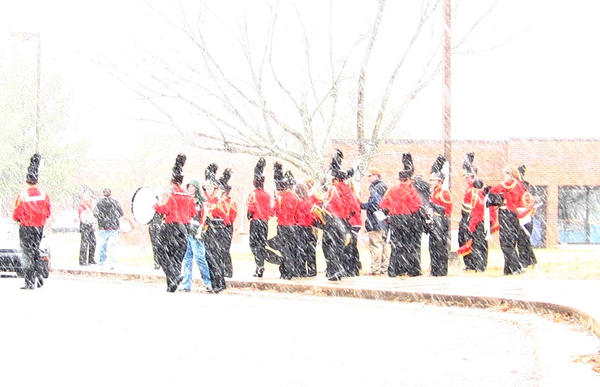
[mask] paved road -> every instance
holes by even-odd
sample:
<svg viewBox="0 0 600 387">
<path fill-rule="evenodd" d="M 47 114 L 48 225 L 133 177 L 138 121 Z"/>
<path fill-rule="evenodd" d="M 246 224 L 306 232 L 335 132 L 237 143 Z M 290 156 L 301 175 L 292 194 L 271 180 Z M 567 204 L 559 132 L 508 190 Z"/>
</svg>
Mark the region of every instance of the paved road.
<svg viewBox="0 0 600 387">
<path fill-rule="evenodd" d="M 38 386 L 42 385 L 79 386 L 179 386 L 215 383 L 225 386 L 447 386 L 451 385 L 498 386 L 599 386 L 600 379 L 589 366 L 572 362 L 574 356 L 597 352 L 600 345 L 592 336 L 529 314 L 514 314 L 456 308 L 441 308 L 416 304 L 399 304 L 370 300 L 325 298 L 228 290 L 220 295 L 185 293 L 168 294 L 158 285 L 53 277 L 44 288 L 34 291 L 19 290 L 22 279 L 0 278 L 0 298 L 2 305 L 0 323 L 0 384 L 4 386 Z"/>
</svg>

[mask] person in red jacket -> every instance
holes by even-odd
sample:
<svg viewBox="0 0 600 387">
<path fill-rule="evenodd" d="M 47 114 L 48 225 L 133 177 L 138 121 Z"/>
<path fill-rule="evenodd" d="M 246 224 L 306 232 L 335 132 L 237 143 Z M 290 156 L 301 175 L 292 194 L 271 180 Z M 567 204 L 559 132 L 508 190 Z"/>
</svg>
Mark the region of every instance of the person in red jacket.
<svg viewBox="0 0 600 387">
<path fill-rule="evenodd" d="M 255 188 L 249 195 L 247 201 L 247 217 L 250 221 L 249 228 L 249 245 L 255 260 L 256 267 L 254 277 L 262 278 L 265 270 L 264 265 L 265 261 L 277 265 L 281 265 L 281 257 L 266 248 L 268 233 L 268 221 L 272 213 L 271 202 L 271 197 L 268 193 L 264 191 L 264 168 L 266 164 L 265 159 L 261 157 L 255 166 L 253 184 Z"/>
<path fill-rule="evenodd" d="M 39 248 L 43 233 L 44 224 L 51 213 L 50 197 L 37 186 L 39 165 L 41 157 L 37 152 L 31 157 L 26 178 L 27 187 L 17 197 L 13 214 L 13 219 L 19 223 L 19 229 L 20 245 L 23 255 L 23 265 L 25 285 L 20 289 L 34 289 L 43 285 L 42 265 Z"/>
<path fill-rule="evenodd" d="M 388 190 L 385 194 L 379 207 L 387 213 L 390 227 L 390 237 L 392 246 L 388 274 L 391 278 L 401 275 L 417 276 L 421 275 L 420 258 L 420 238 L 422 227 L 420 211 L 423 204 L 418 192 L 412 184 L 410 179 L 414 172 L 411 154 L 403 154 L 403 170 L 399 172 L 399 183 Z"/>
<path fill-rule="evenodd" d="M 459 249 L 466 245 L 467 241 L 471 240 L 472 238 L 469 231 L 469 221 L 472 208 L 473 182 L 475 178 L 477 170 L 473 165 L 474 157 L 474 153 L 471 152 L 466 154 L 465 160 L 463 164 L 463 176 L 467 184 L 467 188 L 463 198 L 461 210 L 461 218 L 459 222 L 458 239 Z M 475 267 L 472 261 L 472 257 L 470 253 L 463 256 L 463 260 L 465 265 L 465 270 L 475 270 Z"/>
<path fill-rule="evenodd" d="M 163 245 L 164 254 L 161 254 L 161 266 L 166 276 L 167 288 L 167 292 L 175 292 L 183 277 L 181 276 L 182 262 L 186 251 L 187 245 L 188 226 L 192 218 L 198 213 L 192 196 L 187 193 L 181 186 L 183 180 L 182 169 L 186 160 L 186 156 L 180 153 L 176 158 L 171 180 L 171 190 L 163 196 L 162 200 L 154 206 L 156 212 L 165 216 L 164 223 L 161 228 L 160 239 Z"/>
<path fill-rule="evenodd" d="M 329 188 L 322 206 L 328 213 L 324 227 L 322 247 L 326 262 L 326 276 L 329 281 L 339 281 L 344 275 L 343 259 L 344 255 L 344 248 L 350 241 L 350 236 L 351 230 L 349 222 L 350 218 L 354 215 L 355 202 L 351 190 L 345 182 L 347 176 L 346 172 L 341 170 L 341 164 L 343 157 L 343 153 L 337 149 L 329 167 L 332 174 L 332 184 Z"/>
<path fill-rule="evenodd" d="M 283 174 L 282 165 L 276 162 L 274 166 L 274 176 L 277 193 L 274 205 L 273 212 L 277 219 L 277 236 L 268 241 L 269 246 L 281 252 L 282 260 L 280 268 L 281 277 L 287 280 L 300 276 L 296 253 L 297 251 L 295 228 L 296 224 L 295 214 L 299 200 L 295 193 L 291 190 L 295 184 L 291 172 L 287 171 L 285 177 Z"/>
<path fill-rule="evenodd" d="M 223 209 L 225 215 L 223 219 L 224 221 L 226 233 L 225 236 L 225 247 L 223 251 L 223 265 L 224 277 L 231 278 L 233 273 L 233 269 L 230 250 L 233 236 L 233 224 L 237 216 L 237 204 L 231 199 L 230 194 L 232 187 L 225 180 L 221 185 L 222 194 L 220 200 L 220 205 Z"/>
<path fill-rule="evenodd" d="M 211 163 L 207 168 L 205 172 L 205 183 L 203 186 L 204 194 L 207 199 L 205 203 L 206 221 L 204 236 L 206 248 L 206 258 L 209 268 L 212 284 L 213 292 L 217 293 L 226 288 L 226 283 L 224 274 L 224 266 L 225 256 L 227 253 L 225 249 L 229 236 L 226 228 L 225 221 L 229 217 L 225 203 L 222 199 L 222 188 L 227 185 L 231 171 L 226 168 L 221 178 L 217 181 L 216 174 L 218 168 L 217 164 Z"/>
<path fill-rule="evenodd" d="M 522 267 L 531 267 L 538 263 L 533 250 L 530 237 L 533 230 L 533 216 L 535 212 L 535 201 L 533 195 L 529 192 L 530 188 L 529 182 L 525 181 L 524 177 L 526 169 L 525 165 L 522 165 L 517 168 L 519 174 L 519 178 L 522 182 L 525 190 L 522 196 L 521 202 L 517 210 L 517 214 L 520 225 L 517 243 L 519 258 Z"/>
<path fill-rule="evenodd" d="M 519 260 L 516 248 L 517 244 L 520 226 L 517 213 L 521 203 L 523 195 L 526 191 L 522 182 L 520 181 L 517 169 L 507 166 L 504 170 L 504 179 L 502 183 L 489 189 L 490 199 L 490 203 L 494 205 L 500 206 L 498 213 L 500 228 L 499 235 L 501 248 L 505 259 L 504 272 L 505 275 L 517 274 L 521 272 L 523 268 Z"/>
<path fill-rule="evenodd" d="M 353 175 L 353 170 L 346 171 L 348 184 L 352 195 L 352 207 L 351 209 L 352 215 L 349 220 L 350 230 L 350 241 L 344 248 L 344 256 L 343 260 L 344 274 L 346 276 L 358 276 L 361 268 L 360 256 L 358 248 L 358 236 L 362 224 L 361 211 L 361 203 L 355 188 L 354 183 L 351 179 Z"/>
<path fill-rule="evenodd" d="M 433 187 L 429 201 L 432 209 L 431 220 L 431 230 L 429 234 L 429 248 L 431 264 L 431 270 L 430 272 L 432 276 L 446 276 L 448 272 L 449 226 L 449 220 L 452 209 L 451 197 L 448 189 L 444 187 L 445 176 L 444 169 L 447 164 L 446 157 L 439 155 L 432 167 L 430 178 L 430 183 Z"/>
<path fill-rule="evenodd" d="M 296 185 L 295 192 L 298 197 L 299 201 L 297 205 L 295 214 L 296 224 L 296 237 L 298 249 L 297 250 L 299 270 L 299 275 L 303 277 L 311 277 L 316 276 L 317 272 L 316 267 L 316 237 L 313 231 L 313 226 L 317 218 L 312 210 L 315 203 L 314 198 L 310 196 L 307 185 L 303 183 Z"/>
</svg>

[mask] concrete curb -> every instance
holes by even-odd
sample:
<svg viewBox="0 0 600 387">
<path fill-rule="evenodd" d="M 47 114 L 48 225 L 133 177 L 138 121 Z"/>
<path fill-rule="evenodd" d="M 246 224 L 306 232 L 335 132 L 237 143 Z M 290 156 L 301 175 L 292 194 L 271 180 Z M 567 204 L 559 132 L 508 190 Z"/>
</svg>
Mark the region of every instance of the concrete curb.
<svg viewBox="0 0 600 387">
<path fill-rule="evenodd" d="M 540 301 L 522 300 L 510 298 L 487 296 L 458 295 L 392 290 L 385 290 L 357 287 L 344 287 L 343 282 L 339 282 L 331 285 L 321 285 L 303 284 L 286 281 L 260 280 L 233 280 L 227 279 L 227 286 L 236 289 L 248 289 L 264 291 L 273 291 L 285 293 L 294 293 L 317 296 L 340 297 L 348 297 L 410 303 L 424 303 L 429 305 L 504 310 L 518 310 L 536 314 L 546 317 L 550 314 L 557 314 L 590 332 L 600 339 L 600 323 L 589 314 L 571 306 Z M 146 283 L 164 283 L 164 276 L 159 274 L 124 273 L 111 271 L 98 271 L 71 269 L 59 269 L 53 268 L 52 273 L 57 274 L 129 281 L 140 281 Z M 200 280 L 194 280 L 195 290 L 204 288 Z"/>
</svg>

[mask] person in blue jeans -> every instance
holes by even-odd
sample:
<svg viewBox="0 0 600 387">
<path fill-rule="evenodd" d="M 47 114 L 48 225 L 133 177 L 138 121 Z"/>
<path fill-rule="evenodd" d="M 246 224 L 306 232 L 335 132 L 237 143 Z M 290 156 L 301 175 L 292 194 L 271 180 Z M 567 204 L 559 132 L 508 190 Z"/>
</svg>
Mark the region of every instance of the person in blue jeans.
<svg viewBox="0 0 600 387">
<path fill-rule="evenodd" d="M 185 254 L 183 258 L 183 276 L 182 287 L 179 291 L 188 292 L 191 290 L 192 282 L 193 260 L 195 260 L 200 272 L 202 280 L 207 290 L 212 290 L 212 286 L 209 269 L 205 257 L 205 248 L 204 243 L 201 237 L 201 226 L 204 213 L 203 208 L 203 198 L 200 192 L 200 187 L 198 181 L 192 180 L 187 184 L 186 188 L 188 192 L 193 198 L 198 210 L 198 215 L 191 220 L 187 240 L 187 245 Z"/>
</svg>

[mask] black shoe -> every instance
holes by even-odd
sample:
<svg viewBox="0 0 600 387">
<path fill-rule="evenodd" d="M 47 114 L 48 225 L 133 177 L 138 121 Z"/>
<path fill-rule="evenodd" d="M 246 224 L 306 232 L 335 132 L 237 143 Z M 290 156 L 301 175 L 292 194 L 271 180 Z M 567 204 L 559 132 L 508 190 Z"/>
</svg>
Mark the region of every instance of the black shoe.
<svg viewBox="0 0 600 387">
<path fill-rule="evenodd" d="M 39 288 L 43 286 L 44 284 L 44 282 L 42 276 L 38 276 L 37 279 L 37 287 Z"/>
<path fill-rule="evenodd" d="M 82 266 L 87 266 L 88 264 L 84 262 L 80 262 L 79 265 Z"/>
<path fill-rule="evenodd" d="M 26 285 L 20 288 L 21 289 L 32 290 L 36 288 L 32 285 Z"/>
<path fill-rule="evenodd" d="M 341 280 L 341 276 L 340 274 L 336 274 L 332 276 L 327 278 L 330 281 L 339 281 Z"/>
<path fill-rule="evenodd" d="M 182 289 L 177 290 L 180 292 L 191 292 L 191 289 L 182 288 Z"/>
<path fill-rule="evenodd" d="M 89 265 L 95 265 L 98 264 L 94 261 L 91 261 L 90 260 Z"/>
<path fill-rule="evenodd" d="M 159 265 L 158 265 L 154 265 L 154 268 L 152 269 L 157 270 L 161 268 Z"/>
<path fill-rule="evenodd" d="M 262 278 L 264 273 L 264 267 L 261 268 L 257 267 L 255 273 L 254 272 L 253 276 L 258 278 Z"/>
</svg>

